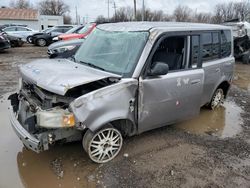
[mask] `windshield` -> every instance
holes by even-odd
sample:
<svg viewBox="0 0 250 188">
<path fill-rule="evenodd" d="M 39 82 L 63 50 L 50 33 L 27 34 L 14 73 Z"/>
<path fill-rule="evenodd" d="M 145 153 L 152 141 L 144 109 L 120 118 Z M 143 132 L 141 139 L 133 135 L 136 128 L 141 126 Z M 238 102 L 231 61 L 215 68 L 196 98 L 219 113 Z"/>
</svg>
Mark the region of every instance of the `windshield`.
<svg viewBox="0 0 250 188">
<path fill-rule="evenodd" d="M 97 28 L 85 41 L 77 52 L 75 56 L 75 60 L 84 64 L 97 68 L 97 67 L 103 70 L 121 75 L 124 77 L 130 77 L 132 74 L 137 62 L 144 47 L 148 38 L 149 32 L 116 32 L 104 31 Z"/>
<path fill-rule="evenodd" d="M 80 31 L 83 26 L 77 26 L 75 27 L 74 27 L 66 32 L 66 34 L 77 33 L 79 32 L 79 29 Z"/>
<path fill-rule="evenodd" d="M 46 29 L 42 32 L 47 33 L 48 33 L 54 29 L 53 27 L 51 28 Z"/>
<path fill-rule="evenodd" d="M 77 32 L 77 33 L 82 34 L 86 33 L 93 25 L 91 24 L 86 24 L 82 29 Z"/>
</svg>

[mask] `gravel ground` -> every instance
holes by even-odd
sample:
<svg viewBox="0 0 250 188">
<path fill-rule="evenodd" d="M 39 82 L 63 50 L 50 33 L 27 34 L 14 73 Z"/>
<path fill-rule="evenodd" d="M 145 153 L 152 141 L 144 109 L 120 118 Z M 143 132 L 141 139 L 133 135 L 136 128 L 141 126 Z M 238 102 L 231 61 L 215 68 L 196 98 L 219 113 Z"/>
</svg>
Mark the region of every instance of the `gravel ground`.
<svg viewBox="0 0 250 188">
<path fill-rule="evenodd" d="M 38 154 L 26 150 L 16 137 L 9 125 L 6 110 L 8 105 L 5 94 L 15 90 L 18 82 L 17 65 L 29 62 L 36 58 L 47 57 L 45 48 L 34 47 L 28 44 L 23 47 L 10 49 L 0 55 L 0 94 L 1 98 L 0 109 L 1 116 L 0 149 L 0 187 L 71 187 L 226 187 L 250 187 L 250 88 L 250 65 L 237 64 L 234 84 L 231 89 L 227 100 L 221 109 L 213 112 L 203 109 L 200 116 L 191 121 L 187 121 L 185 125 L 173 125 L 144 133 L 140 135 L 125 139 L 125 143 L 120 155 L 112 161 L 106 164 L 100 165 L 92 163 L 84 152 L 79 142 L 56 147 L 49 151 Z M 11 179 L 8 174 L 12 174 Z"/>
</svg>

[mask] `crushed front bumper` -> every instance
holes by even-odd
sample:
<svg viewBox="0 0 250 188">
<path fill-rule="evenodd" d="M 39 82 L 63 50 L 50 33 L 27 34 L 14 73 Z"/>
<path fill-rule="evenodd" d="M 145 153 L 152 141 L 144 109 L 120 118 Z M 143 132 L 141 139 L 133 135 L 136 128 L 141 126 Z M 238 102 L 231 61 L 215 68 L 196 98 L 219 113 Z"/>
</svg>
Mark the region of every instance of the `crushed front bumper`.
<svg viewBox="0 0 250 188">
<path fill-rule="evenodd" d="M 20 124 L 16 118 L 14 111 L 12 106 L 9 107 L 9 112 L 10 120 L 12 127 L 16 134 L 20 139 L 26 147 L 36 152 L 39 152 L 44 150 L 42 146 L 40 141 L 23 128 L 21 124 Z"/>
</svg>

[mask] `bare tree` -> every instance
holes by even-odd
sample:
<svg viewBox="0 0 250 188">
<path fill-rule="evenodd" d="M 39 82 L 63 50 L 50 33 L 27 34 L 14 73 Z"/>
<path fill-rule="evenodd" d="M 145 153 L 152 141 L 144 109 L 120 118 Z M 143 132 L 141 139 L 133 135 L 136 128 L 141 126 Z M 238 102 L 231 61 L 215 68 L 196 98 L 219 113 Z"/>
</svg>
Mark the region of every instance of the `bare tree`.
<svg viewBox="0 0 250 188">
<path fill-rule="evenodd" d="M 199 13 L 195 12 L 192 17 L 192 22 L 203 23 L 211 23 L 212 21 L 212 14 L 208 13 Z"/>
<path fill-rule="evenodd" d="M 215 13 L 213 18 L 213 22 L 216 23 L 220 23 L 224 22 L 228 20 L 234 19 L 245 20 L 249 18 L 250 16 L 250 3 L 247 1 L 244 1 L 240 2 L 231 2 L 224 4 L 217 4 L 215 8 Z"/>
<path fill-rule="evenodd" d="M 47 15 L 65 15 L 68 11 L 69 13 L 69 6 L 62 0 L 41 0 L 39 4 L 39 8 L 40 14 Z"/>
<path fill-rule="evenodd" d="M 108 22 L 108 19 L 103 16 L 104 15 L 100 15 L 97 17 L 95 22 L 98 23 L 104 23 Z M 112 17 L 111 20 L 113 19 Z"/>
<path fill-rule="evenodd" d="M 64 24 L 72 24 L 72 19 L 70 15 L 64 15 L 63 18 Z"/>
<path fill-rule="evenodd" d="M 9 3 L 10 7 L 14 8 L 25 9 L 32 8 L 32 5 L 26 0 L 11 0 L 10 5 Z"/>
<path fill-rule="evenodd" d="M 177 6 L 173 13 L 174 20 L 178 22 L 188 22 L 192 20 L 192 8 L 191 10 L 188 6 L 184 6 L 180 5 L 178 6 Z"/>
</svg>

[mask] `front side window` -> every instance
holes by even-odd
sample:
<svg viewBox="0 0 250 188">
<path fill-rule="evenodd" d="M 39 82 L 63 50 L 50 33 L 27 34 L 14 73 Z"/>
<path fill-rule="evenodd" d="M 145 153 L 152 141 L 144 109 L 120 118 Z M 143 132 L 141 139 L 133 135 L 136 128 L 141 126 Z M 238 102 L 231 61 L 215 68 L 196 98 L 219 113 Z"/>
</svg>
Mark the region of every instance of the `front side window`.
<svg viewBox="0 0 250 188">
<path fill-rule="evenodd" d="M 153 56 L 150 69 L 151 68 L 153 67 L 155 63 L 160 62 L 168 65 L 169 69 L 169 71 L 176 71 L 185 68 L 184 53 L 185 50 L 186 36 L 176 36 L 172 37 L 169 37 L 163 40 L 159 45 L 156 50 L 156 51 Z"/>
<path fill-rule="evenodd" d="M 90 35 L 85 41 L 82 45 L 77 52 L 75 56 L 75 60 L 80 63 L 97 68 L 97 67 L 105 71 L 113 73 L 118 74 L 124 77 L 128 77 L 131 76 L 134 70 L 142 51 L 148 39 L 149 33 L 147 32 L 127 32 L 123 31 L 119 32 L 107 31 L 96 29 Z"/>
</svg>

